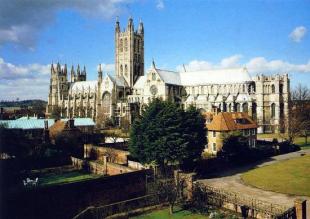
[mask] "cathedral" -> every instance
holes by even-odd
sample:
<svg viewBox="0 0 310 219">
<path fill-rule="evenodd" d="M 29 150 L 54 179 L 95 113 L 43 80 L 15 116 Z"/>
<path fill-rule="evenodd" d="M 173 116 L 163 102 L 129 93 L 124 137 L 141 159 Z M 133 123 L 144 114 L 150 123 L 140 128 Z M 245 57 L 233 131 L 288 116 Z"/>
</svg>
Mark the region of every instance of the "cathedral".
<svg viewBox="0 0 310 219">
<path fill-rule="evenodd" d="M 129 18 L 126 28 L 122 32 L 118 19 L 115 25 L 115 75 L 103 74 L 102 66 L 98 65 L 98 79 L 94 81 L 87 81 L 87 75 L 85 65 L 82 71 L 79 64 L 76 69 L 72 66 L 70 72 L 70 82 L 68 78 L 68 70 L 66 65 L 51 65 L 51 75 L 48 102 L 46 113 L 48 117 L 57 111 L 63 117 L 71 118 L 78 117 L 89 117 L 98 121 L 103 118 L 112 118 L 118 125 L 123 121 L 131 122 L 136 114 L 140 112 L 154 97 L 175 102 L 186 108 L 192 104 L 202 112 L 218 111 L 225 112 L 246 112 L 259 124 L 258 133 L 284 132 L 288 129 L 290 85 L 288 74 L 267 76 L 261 74 L 251 78 L 247 68 L 218 69 L 202 71 L 188 71 L 184 68 L 182 72 L 169 71 L 157 68 L 153 60 L 151 69 L 144 71 L 144 26 L 140 20 L 137 30 L 134 26 L 133 19 Z"/>
</svg>

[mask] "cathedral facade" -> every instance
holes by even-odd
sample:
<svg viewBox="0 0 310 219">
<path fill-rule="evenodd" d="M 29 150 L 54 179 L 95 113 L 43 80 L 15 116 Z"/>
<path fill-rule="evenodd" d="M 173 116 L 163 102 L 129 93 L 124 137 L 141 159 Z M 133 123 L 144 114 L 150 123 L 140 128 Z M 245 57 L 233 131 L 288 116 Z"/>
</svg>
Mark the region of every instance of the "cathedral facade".
<svg viewBox="0 0 310 219">
<path fill-rule="evenodd" d="M 51 66 L 51 75 L 47 109 L 48 116 L 57 111 L 63 117 L 90 117 L 98 121 L 103 118 L 112 118 L 118 124 L 125 120 L 131 121 L 136 113 L 138 113 L 154 98 L 173 101 L 185 108 L 192 105 L 204 112 L 209 112 L 215 110 L 225 112 L 247 112 L 259 125 L 258 132 L 262 133 L 273 132 L 282 132 L 287 130 L 288 124 L 290 88 L 290 82 L 287 74 L 270 76 L 258 75 L 252 78 L 246 68 L 219 69 L 204 71 L 189 71 L 177 72 L 160 69 L 156 67 L 154 61 L 150 70 L 144 71 L 144 27 L 141 21 L 135 31 L 133 21 L 130 17 L 125 31 L 121 31 L 119 21 L 116 21 L 115 30 L 115 76 L 104 74 L 101 65 L 98 66 L 98 79 L 94 81 L 86 81 L 87 74 L 85 67 L 81 71 L 80 66 L 70 68 L 70 82 L 68 78 L 67 65 L 61 67 L 59 63 Z"/>
</svg>

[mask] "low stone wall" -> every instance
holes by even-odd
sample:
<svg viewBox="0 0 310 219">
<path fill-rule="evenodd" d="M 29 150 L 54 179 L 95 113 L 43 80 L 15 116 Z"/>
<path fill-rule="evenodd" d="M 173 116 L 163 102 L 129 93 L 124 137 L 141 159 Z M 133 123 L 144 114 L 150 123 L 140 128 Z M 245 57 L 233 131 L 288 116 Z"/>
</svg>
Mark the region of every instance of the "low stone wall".
<svg viewBox="0 0 310 219">
<path fill-rule="evenodd" d="M 114 175 L 131 172 L 136 171 L 138 171 L 134 169 L 129 167 L 114 163 L 99 160 L 95 161 L 89 161 L 80 159 L 73 157 L 71 157 L 72 164 L 75 168 L 80 169 L 84 169 L 92 173 L 97 174 L 110 175 Z"/>
<path fill-rule="evenodd" d="M 118 164 L 127 165 L 127 157 L 130 153 L 127 151 L 113 148 L 113 146 L 109 147 L 99 146 L 95 146 L 91 144 L 84 144 L 84 158 L 88 158 L 96 160 L 102 160 L 102 162 L 105 158 L 103 157 L 107 157 L 108 162 L 116 163 Z"/>
<path fill-rule="evenodd" d="M 136 170 L 126 166 L 124 166 L 117 164 L 108 162 L 107 165 L 107 174 L 110 175 L 115 175 L 125 173 L 136 171 L 138 170 Z"/>
</svg>

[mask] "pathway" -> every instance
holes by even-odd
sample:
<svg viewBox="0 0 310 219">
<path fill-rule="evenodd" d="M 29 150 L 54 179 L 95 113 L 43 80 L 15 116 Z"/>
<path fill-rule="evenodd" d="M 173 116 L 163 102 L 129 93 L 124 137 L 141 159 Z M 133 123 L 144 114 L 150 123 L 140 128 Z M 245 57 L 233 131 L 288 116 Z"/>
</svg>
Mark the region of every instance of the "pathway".
<svg viewBox="0 0 310 219">
<path fill-rule="evenodd" d="M 275 156 L 261 163 L 254 166 L 252 165 L 247 166 L 239 168 L 231 169 L 218 174 L 218 175 L 213 178 L 198 180 L 201 182 L 211 186 L 217 188 L 230 191 L 235 192 L 258 199 L 264 201 L 276 204 L 284 205 L 289 207 L 294 205 L 294 200 L 299 196 L 290 195 L 268 191 L 267 191 L 247 185 L 245 185 L 241 179 L 241 174 L 254 167 L 260 167 L 268 165 L 284 160 L 288 160 L 297 157 L 301 156 L 301 154 L 310 154 L 310 150 L 301 150 L 301 151 Z M 307 204 L 307 215 L 310 215 L 310 197 L 303 197 L 308 199 Z"/>
</svg>

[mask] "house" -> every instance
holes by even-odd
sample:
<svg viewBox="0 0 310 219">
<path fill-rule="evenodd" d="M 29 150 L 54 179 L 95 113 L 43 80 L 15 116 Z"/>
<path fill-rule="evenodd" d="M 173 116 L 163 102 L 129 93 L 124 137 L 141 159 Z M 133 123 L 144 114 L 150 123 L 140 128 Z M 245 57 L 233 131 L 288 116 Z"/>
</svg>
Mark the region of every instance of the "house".
<svg viewBox="0 0 310 219">
<path fill-rule="evenodd" d="M 208 143 L 205 150 L 206 151 L 211 154 L 217 154 L 218 151 L 220 151 L 223 145 L 223 135 L 234 132 L 239 131 L 243 137 L 245 137 L 249 147 L 256 147 L 257 134 L 257 130 L 258 126 L 251 118 L 247 113 L 241 112 L 222 112 L 217 114 L 209 115 L 211 114 L 206 115 L 207 119 L 207 135 Z"/>
</svg>

